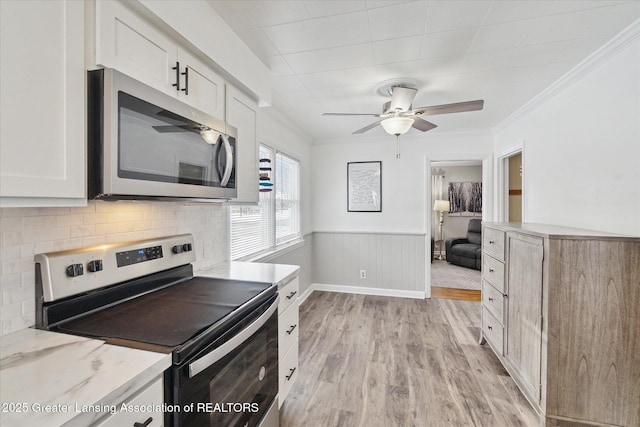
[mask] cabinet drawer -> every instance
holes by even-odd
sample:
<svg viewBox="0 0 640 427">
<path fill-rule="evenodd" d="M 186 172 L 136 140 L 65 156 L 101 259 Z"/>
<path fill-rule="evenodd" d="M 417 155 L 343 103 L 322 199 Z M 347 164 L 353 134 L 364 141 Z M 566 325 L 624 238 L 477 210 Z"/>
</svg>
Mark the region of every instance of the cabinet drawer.
<svg viewBox="0 0 640 427">
<path fill-rule="evenodd" d="M 488 281 L 483 281 L 482 294 L 482 298 L 483 306 L 489 310 L 501 324 L 504 324 L 504 298 L 502 293 L 491 285 Z"/>
<path fill-rule="evenodd" d="M 503 354 L 503 328 L 500 322 L 483 306 L 482 311 L 482 326 L 483 334 L 486 339 L 497 352 L 501 355 Z"/>
<path fill-rule="evenodd" d="M 281 406 L 290 390 L 297 378 L 298 374 L 298 348 L 297 345 L 290 349 L 279 364 L 279 406 Z"/>
<path fill-rule="evenodd" d="M 296 277 L 278 290 L 280 296 L 280 300 L 278 310 L 279 313 L 283 313 L 297 298 L 299 293 L 299 279 L 300 278 Z"/>
<path fill-rule="evenodd" d="M 293 344 L 294 345 L 298 346 L 299 322 L 299 311 L 297 302 L 293 303 L 286 309 L 284 313 L 281 313 L 278 319 L 278 343 L 279 359 L 282 360 Z"/>
<path fill-rule="evenodd" d="M 494 285 L 497 289 L 504 293 L 505 284 L 504 275 L 504 263 L 501 262 L 490 256 L 489 257 L 485 251 L 482 258 L 482 275 L 483 279 L 489 282 Z"/>
<path fill-rule="evenodd" d="M 505 232 L 485 227 L 482 234 L 482 243 L 483 251 L 498 260 L 503 261 L 505 260 L 505 255 L 504 251 L 505 245 Z"/>
<path fill-rule="evenodd" d="M 108 417 L 96 425 L 99 427 L 109 427 L 132 426 L 139 423 L 149 427 L 158 427 L 163 426 L 164 420 L 164 415 L 161 411 L 147 412 L 140 412 L 132 411 L 130 412 L 118 412 L 113 415 Z M 131 400 L 124 402 L 128 407 L 130 405 L 142 407 L 150 406 L 159 408 L 164 403 L 163 384 L 162 377 L 148 386 Z M 120 404 L 116 406 L 119 410 L 122 405 Z M 150 419 L 152 420 L 147 424 L 143 424 Z"/>
</svg>

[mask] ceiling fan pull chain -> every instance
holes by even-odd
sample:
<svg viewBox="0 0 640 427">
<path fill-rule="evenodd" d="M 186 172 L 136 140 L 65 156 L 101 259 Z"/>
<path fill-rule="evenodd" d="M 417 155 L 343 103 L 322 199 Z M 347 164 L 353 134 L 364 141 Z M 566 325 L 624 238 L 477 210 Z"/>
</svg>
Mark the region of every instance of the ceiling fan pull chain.
<svg viewBox="0 0 640 427">
<path fill-rule="evenodd" d="M 400 159 L 401 156 L 400 155 L 399 138 L 399 134 L 396 134 L 397 144 L 397 148 L 396 159 Z"/>
</svg>

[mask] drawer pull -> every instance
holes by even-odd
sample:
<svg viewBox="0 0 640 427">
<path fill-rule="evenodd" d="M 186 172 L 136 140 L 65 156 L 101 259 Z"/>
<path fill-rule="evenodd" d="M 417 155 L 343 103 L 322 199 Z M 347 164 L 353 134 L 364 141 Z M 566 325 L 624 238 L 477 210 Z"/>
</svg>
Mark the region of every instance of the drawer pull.
<svg viewBox="0 0 640 427">
<path fill-rule="evenodd" d="M 297 291 L 292 291 L 286 298 L 289 300 L 293 298 L 297 293 Z"/>
<path fill-rule="evenodd" d="M 489 269 L 489 272 L 492 273 L 495 271 L 493 269 Z"/>
<path fill-rule="evenodd" d="M 492 302 L 495 300 L 491 297 L 488 297 L 488 299 L 491 303 Z"/>
<path fill-rule="evenodd" d="M 287 380 L 287 381 L 291 380 L 291 377 L 292 379 L 294 373 L 296 370 L 295 366 L 294 368 L 290 368 L 290 374 L 285 377 Z"/>
<path fill-rule="evenodd" d="M 147 427 L 153 420 L 152 416 L 151 418 L 150 416 L 144 423 L 136 422 L 133 425 L 133 427 Z"/>
<path fill-rule="evenodd" d="M 492 331 L 493 330 L 492 326 L 489 325 L 487 326 L 488 330 Z"/>
<path fill-rule="evenodd" d="M 291 335 L 293 331 L 294 331 L 297 326 L 297 323 L 296 325 L 292 325 L 290 329 L 287 331 L 285 332 L 289 335 Z"/>
<path fill-rule="evenodd" d="M 490 239 L 489 244 L 495 244 L 495 241 L 491 241 Z"/>
</svg>

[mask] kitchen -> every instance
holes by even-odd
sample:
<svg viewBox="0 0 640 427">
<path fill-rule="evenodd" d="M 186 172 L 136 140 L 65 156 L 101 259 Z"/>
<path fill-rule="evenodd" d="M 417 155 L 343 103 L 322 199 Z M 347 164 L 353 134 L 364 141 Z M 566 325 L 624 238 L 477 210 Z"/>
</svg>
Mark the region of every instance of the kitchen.
<svg viewBox="0 0 640 427">
<path fill-rule="evenodd" d="M 206 97 L 212 104 L 198 107 L 238 128 L 239 140 L 248 145 L 264 143 L 300 161 L 300 240 L 290 242 L 289 252 L 270 255 L 270 263 L 300 265 L 300 301 L 311 293 L 317 263 L 323 259 L 314 247 L 351 233 L 399 233 L 401 239 L 418 239 L 425 226 L 420 185 L 396 192 L 392 186 L 386 191 L 383 214 L 365 217 L 346 213 L 345 166 L 348 161 L 384 159 L 384 186 L 402 182 L 401 177 L 423 183 L 425 149 L 408 135 L 402 142 L 403 159 L 394 164 L 395 145 L 386 139 L 356 141 L 346 146 L 317 143 L 280 113 L 265 105 L 275 104 L 269 70 L 230 29 L 206 2 L 190 2 L 190 8 L 184 10 L 178 3 L 140 1 L 123 5 L 118 2 L 43 2 L 34 10 L 17 8 L 5 13 L 11 2 L 3 2 L 2 171 L 2 335 L 32 327 L 36 318 L 33 255 L 96 245 L 185 234 L 194 236 L 194 271 L 201 275 L 228 261 L 230 232 L 226 204 L 137 201 L 99 202 L 86 199 L 84 85 L 71 83 L 85 81 L 85 72 L 99 64 L 119 70 L 151 85 L 167 85 L 174 93 L 175 73 L 189 67 L 192 92 L 201 86 L 215 95 Z M 637 148 L 627 136 L 609 146 L 620 168 L 601 162 L 597 155 L 576 152 L 578 174 L 596 189 L 619 183 L 630 197 L 625 200 L 617 199 L 616 221 L 608 221 L 612 214 L 605 206 L 589 201 L 590 190 L 582 189 L 583 204 L 568 204 L 546 180 L 532 165 L 528 182 L 535 187 L 527 206 L 537 206 L 550 194 L 563 210 L 557 214 L 529 209 L 529 218 L 534 222 L 549 222 L 620 233 L 639 235 L 638 220 L 627 212 L 633 212 L 638 196 L 637 176 L 628 171 L 637 170 Z M 449 146 L 425 152 L 433 160 L 458 160 L 469 154 L 500 153 L 519 137 L 515 129 L 498 135 L 496 142 L 490 133 L 456 134 L 434 134 L 435 143 Z M 239 175 L 237 201 L 257 202 L 258 156 L 239 158 Z M 348 279 L 335 284 L 374 289 L 377 284 Z M 418 283 L 426 280 L 428 265 L 417 265 Z M 535 146 L 530 146 L 530 162 L 540 158 Z M 126 34 L 117 50 L 113 34 Z M 21 40 L 33 40 L 38 40 L 26 51 Z M 5 142 L 14 140 L 20 143 L 7 152 Z M 425 293 L 425 286 L 401 290 Z M 149 72 L 158 61 L 162 66 L 157 73 Z M 598 174 L 587 177 L 596 162 Z M 210 39 L 225 40 L 225 44 L 209 43 Z M 204 81 L 219 83 L 215 85 L 197 86 Z M 40 126 L 33 129 L 33 117 L 37 117 Z M 399 262 L 393 253 L 386 262 Z M 24 129 L 29 129 L 30 138 L 23 138 Z M 47 63 L 47 73 L 42 73 L 42 63 Z M 170 70 L 179 61 L 181 70 Z M 158 48 L 149 51 L 146 42 Z M 612 114 L 623 109 L 611 107 Z M 214 61 L 204 62 L 203 54 Z M 609 38 L 624 28 L 622 24 Z M 390 282 L 401 280 L 392 275 Z"/>
</svg>

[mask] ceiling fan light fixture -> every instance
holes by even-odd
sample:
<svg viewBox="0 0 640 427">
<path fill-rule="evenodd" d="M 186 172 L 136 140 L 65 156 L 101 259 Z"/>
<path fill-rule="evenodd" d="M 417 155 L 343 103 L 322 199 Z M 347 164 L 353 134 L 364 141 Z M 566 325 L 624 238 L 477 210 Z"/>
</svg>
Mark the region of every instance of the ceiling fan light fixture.
<svg viewBox="0 0 640 427">
<path fill-rule="evenodd" d="M 396 135 L 396 136 L 405 134 L 410 129 L 414 122 L 414 119 L 409 117 L 402 117 L 396 116 L 383 120 L 381 123 L 382 126 L 387 133 L 391 135 Z"/>
</svg>

